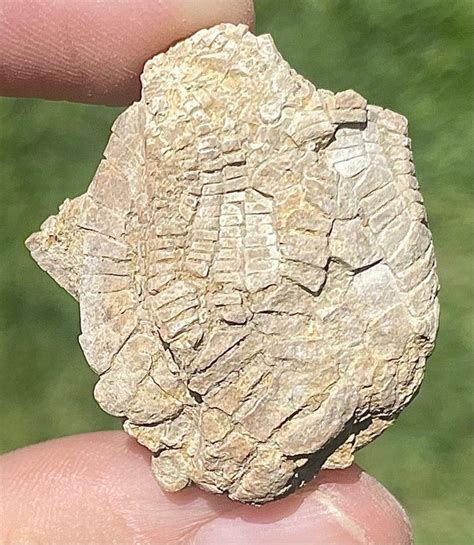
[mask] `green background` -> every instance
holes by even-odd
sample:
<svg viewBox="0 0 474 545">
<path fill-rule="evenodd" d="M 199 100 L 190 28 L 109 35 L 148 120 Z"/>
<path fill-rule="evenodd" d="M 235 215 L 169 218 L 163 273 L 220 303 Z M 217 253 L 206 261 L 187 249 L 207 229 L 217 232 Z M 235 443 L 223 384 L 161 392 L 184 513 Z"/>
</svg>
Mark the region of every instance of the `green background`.
<svg viewBox="0 0 474 545">
<path fill-rule="evenodd" d="M 271 32 L 281 52 L 294 68 L 320 87 L 336 90 L 354 88 L 371 102 L 400 112 L 408 116 L 417 170 L 435 240 L 441 285 L 441 325 L 437 347 L 428 365 L 426 380 L 416 400 L 389 431 L 358 455 L 358 461 L 388 487 L 405 506 L 414 526 L 417 544 L 473 544 L 472 504 L 473 478 L 472 402 L 473 276 L 472 122 L 470 115 L 472 96 L 471 3 L 466 1 L 416 0 L 337 0 L 297 1 L 261 0 L 257 2 L 258 32 Z M 4 99 L 0 101 L 0 398 L 0 446 L 1 452 L 35 442 L 74 433 L 120 427 L 117 421 L 100 410 L 91 396 L 95 375 L 89 370 L 77 342 L 79 327 L 77 303 L 36 266 L 22 243 L 66 197 L 84 192 L 98 163 L 117 109 L 41 101 Z"/>
</svg>

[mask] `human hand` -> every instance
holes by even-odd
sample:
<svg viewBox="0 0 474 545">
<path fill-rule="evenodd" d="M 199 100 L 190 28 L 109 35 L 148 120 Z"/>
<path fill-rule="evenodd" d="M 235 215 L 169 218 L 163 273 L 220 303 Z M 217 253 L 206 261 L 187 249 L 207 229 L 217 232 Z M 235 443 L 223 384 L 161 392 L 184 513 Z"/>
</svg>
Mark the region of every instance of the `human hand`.
<svg viewBox="0 0 474 545">
<path fill-rule="evenodd" d="M 265 545 L 328 545 L 362 543 L 381 545 L 411 543 L 410 529 L 403 511 L 390 494 L 376 481 L 356 467 L 341 471 L 323 471 L 313 482 L 289 497 L 261 507 L 247 506 L 192 488 L 173 494 L 162 493 L 153 478 L 149 466 L 149 453 L 121 432 L 103 432 L 60 439 L 19 450 L 0 457 L 0 475 L 2 490 L 0 497 L 0 539 L 2 543 L 64 545 L 126 543 L 148 544 Z M 145 60 L 177 40 L 201 28 L 223 21 L 253 23 L 253 8 L 248 0 L 127 0 L 105 2 L 100 0 L 0 0 L 0 95 L 29 96 L 107 104 L 126 104 L 139 97 L 139 74 Z"/>
<path fill-rule="evenodd" d="M 396 501 L 377 481 L 355 466 L 345 470 L 325 470 L 311 483 L 287 498 L 259 507 L 244 505 L 191 487 L 172 494 L 162 492 L 151 474 L 148 451 L 121 432 L 98 432 L 59 439 L 24 448 L 0 457 L 0 473 L 3 489 L 0 501 L 3 528 L 0 533 L 0 542 L 13 545 L 106 545 L 113 544 L 168 545 L 342 545 L 362 544 L 385 545 L 405 545 L 411 543 L 409 526 L 403 511 Z"/>
</svg>

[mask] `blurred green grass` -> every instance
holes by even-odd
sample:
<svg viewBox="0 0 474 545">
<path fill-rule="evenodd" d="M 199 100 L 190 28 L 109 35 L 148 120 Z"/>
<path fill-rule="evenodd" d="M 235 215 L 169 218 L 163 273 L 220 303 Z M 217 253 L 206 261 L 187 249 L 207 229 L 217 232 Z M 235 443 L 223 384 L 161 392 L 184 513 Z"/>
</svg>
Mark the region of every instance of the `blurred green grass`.
<svg viewBox="0 0 474 545">
<path fill-rule="evenodd" d="M 433 545 L 474 543 L 473 514 L 473 372 L 473 234 L 472 93 L 471 4 L 465 0 L 448 3 L 440 0 L 378 0 L 334 0 L 302 1 L 258 0 L 257 5 L 258 32 L 271 32 L 280 50 L 294 68 L 321 87 L 337 90 L 353 87 L 373 103 L 399 111 L 408 117 L 417 169 L 435 241 L 441 285 L 441 325 L 437 347 L 428 365 L 426 379 L 417 399 L 390 430 L 359 454 L 358 461 L 388 487 L 406 508 L 414 526 L 417 544 Z M 0 451 L 4 451 L 49 438 L 86 431 L 119 428 L 118 423 L 99 409 L 91 397 L 95 375 L 88 369 L 77 342 L 79 327 L 77 304 L 34 264 L 22 242 L 65 198 L 84 192 L 100 159 L 111 124 L 119 110 L 73 104 L 5 99 L 0 101 L 0 307 L 0 407 L 3 425 L 0 430 Z"/>
</svg>

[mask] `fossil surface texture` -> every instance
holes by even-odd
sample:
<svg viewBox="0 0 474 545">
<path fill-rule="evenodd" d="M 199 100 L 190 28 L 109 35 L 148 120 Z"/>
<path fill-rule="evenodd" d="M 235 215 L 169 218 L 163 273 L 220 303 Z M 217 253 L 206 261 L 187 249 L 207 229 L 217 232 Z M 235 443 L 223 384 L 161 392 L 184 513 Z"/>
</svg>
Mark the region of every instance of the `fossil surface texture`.
<svg viewBox="0 0 474 545">
<path fill-rule="evenodd" d="M 80 344 L 90 366 L 99 376 L 94 395 L 104 411 L 123 418 L 125 430 L 151 451 L 152 471 L 164 491 L 175 491 L 192 484 L 243 502 L 264 503 L 282 496 L 311 479 L 320 468 L 342 468 L 350 465 L 355 452 L 386 429 L 417 392 L 435 339 L 438 321 L 437 280 L 432 241 L 413 165 L 405 117 L 371 104 L 353 90 L 334 92 L 317 88 L 298 74 L 282 59 L 269 35 L 255 36 L 246 27 L 223 24 L 197 33 L 146 62 L 142 76 L 142 98 L 118 117 L 95 177 L 84 195 L 67 201 L 26 242 L 36 262 L 79 301 L 81 320 Z"/>
</svg>

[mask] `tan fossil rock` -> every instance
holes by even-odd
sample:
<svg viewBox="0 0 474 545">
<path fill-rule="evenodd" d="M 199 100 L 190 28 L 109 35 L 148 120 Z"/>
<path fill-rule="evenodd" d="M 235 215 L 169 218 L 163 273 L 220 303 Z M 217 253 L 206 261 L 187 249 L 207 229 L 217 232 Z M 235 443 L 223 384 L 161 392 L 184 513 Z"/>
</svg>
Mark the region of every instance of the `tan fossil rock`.
<svg viewBox="0 0 474 545">
<path fill-rule="evenodd" d="M 388 427 L 416 393 L 422 379 L 426 359 L 432 351 L 438 323 L 437 280 L 432 243 L 413 166 L 405 117 L 370 104 L 353 90 L 336 93 L 314 87 L 285 63 L 268 35 L 256 37 L 243 26 L 221 25 L 199 32 L 147 62 L 142 77 L 143 97 L 119 116 L 94 179 L 84 195 L 63 204 L 57 216 L 49 218 L 26 243 L 36 261 L 80 302 L 81 330 L 80 342 L 90 366 L 100 375 L 94 394 L 104 411 L 124 418 L 124 429 L 152 452 L 152 470 L 163 489 L 173 492 L 191 483 L 244 502 L 265 503 L 308 481 L 322 467 L 345 467 L 351 463 L 354 453 Z"/>
</svg>

